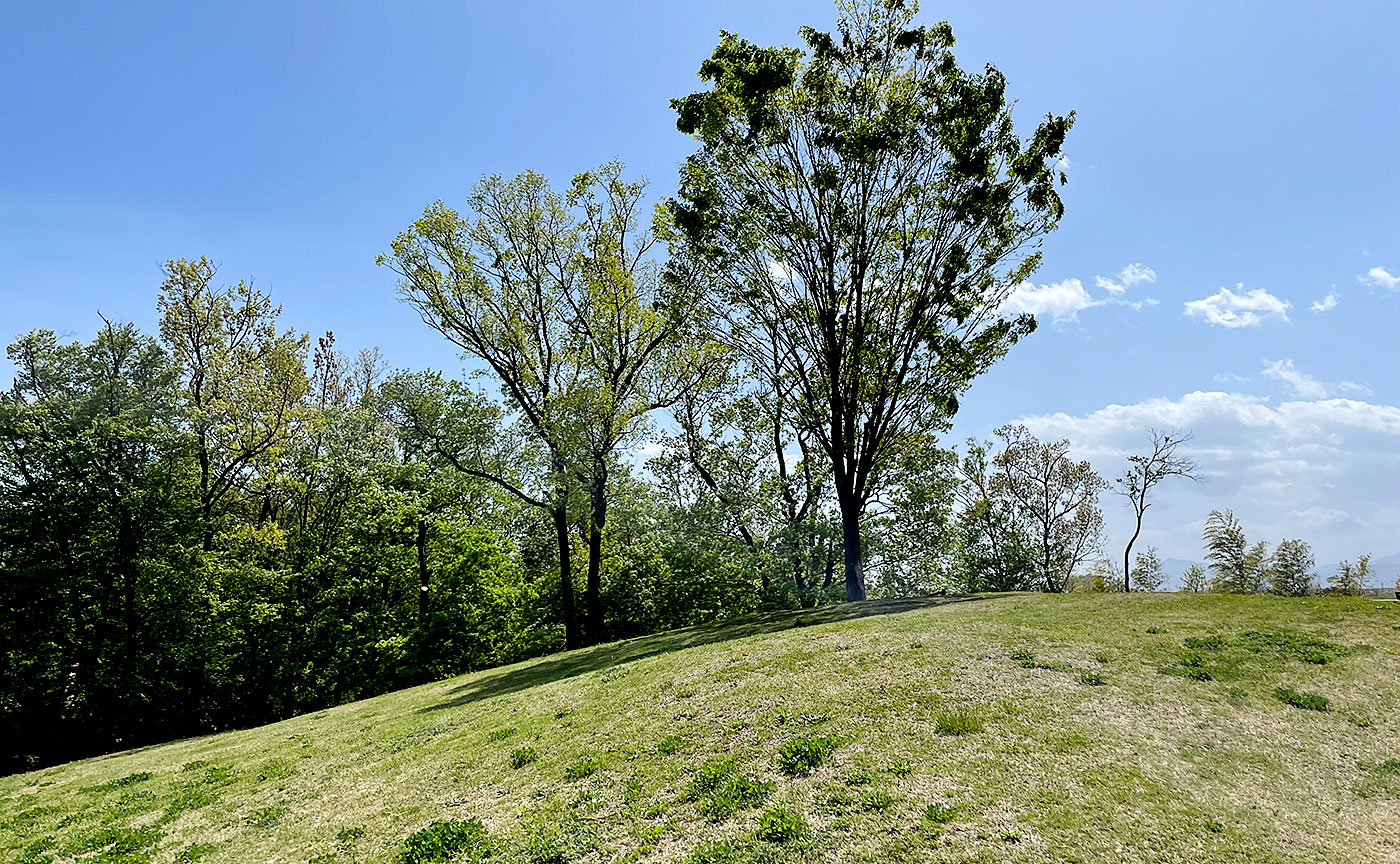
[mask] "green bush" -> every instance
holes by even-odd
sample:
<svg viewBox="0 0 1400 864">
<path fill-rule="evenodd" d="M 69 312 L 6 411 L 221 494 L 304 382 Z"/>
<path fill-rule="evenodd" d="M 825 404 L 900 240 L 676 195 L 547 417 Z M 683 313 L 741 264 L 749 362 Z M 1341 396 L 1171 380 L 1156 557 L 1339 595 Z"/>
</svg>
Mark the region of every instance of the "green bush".
<svg viewBox="0 0 1400 864">
<path fill-rule="evenodd" d="M 594 774 L 601 768 L 601 764 L 596 757 L 590 754 L 582 754 L 565 771 L 565 778 L 571 780 L 578 780 L 586 778 Z"/>
<path fill-rule="evenodd" d="M 944 825 L 954 820 L 959 812 L 959 807 L 935 802 L 928 805 L 924 812 L 923 820 L 938 825 Z"/>
<path fill-rule="evenodd" d="M 519 769 L 538 760 L 538 754 L 535 748 L 528 746 L 523 746 L 514 750 L 510 756 L 510 761 L 512 768 Z"/>
<path fill-rule="evenodd" d="M 658 743 L 657 748 L 658 752 L 664 755 L 671 755 L 680 751 L 683 746 L 683 740 L 678 736 L 672 735 L 664 738 Z"/>
<path fill-rule="evenodd" d="M 980 717 L 973 711 L 966 709 L 955 709 L 941 712 L 935 716 L 935 727 L 938 734 L 959 736 L 983 731 L 984 725 Z"/>
<path fill-rule="evenodd" d="M 1281 687 L 1275 689 L 1274 694 L 1275 698 L 1284 703 L 1301 709 L 1325 712 L 1330 710 L 1330 700 L 1320 695 L 1297 691 L 1290 688 Z"/>
<path fill-rule="evenodd" d="M 475 860 L 487 856 L 490 851 L 490 843 L 485 827 L 480 820 L 474 818 L 469 820 L 450 820 L 434 822 L 406 838 L 398 860 L 403 864 L 435 864 L 462 859 Z"/>
<path fill-rule="evenodd" d="M 801 817 L 781 807 L 774 807 L 764 812 L 760 820 L 757 835 L 763 841 L 778 844 L 790 843 L 802 838 L 807 833 L 807 825 Z"/>
<path fill-rule="evenodd" d="M 700 801 L 700 813 L 707 819 L 715 822 L 722 821 L 742 809 L 755 806 L 765 800 L 773 784 L 743 775 L 731 761 L 713 760 L 696 769 L 686 799 Z"/>
<path fill-rule="evenodd" d="M 791 739 L 782 746 L 778 753 L 778 767 L 786 774 L 790 776 L 806 775 L 820 765 L 839 746 L 839 742 L 833 735 L 819 737 L 802 737 Z"/>
</svg>

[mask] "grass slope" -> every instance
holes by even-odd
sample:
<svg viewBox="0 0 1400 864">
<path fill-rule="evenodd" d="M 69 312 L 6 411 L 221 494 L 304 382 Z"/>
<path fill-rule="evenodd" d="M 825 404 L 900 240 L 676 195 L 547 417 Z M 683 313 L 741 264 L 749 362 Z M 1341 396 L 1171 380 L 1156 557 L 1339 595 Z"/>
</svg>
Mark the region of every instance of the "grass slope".
<svg viewBox="0 0 1400 864">
<path fill-rule="evenodd" d="M 0 861 L 172 861 L 346 862 L 464 860 L 515 862 L 1001 861 L 1400 862 L 1400 605 L 1357 600 L 1175 595 L 998 596 L 848 605 L 647 637 L 444 681 L 259 728 L 169 744 L 0 779 Z"/>
</svg>

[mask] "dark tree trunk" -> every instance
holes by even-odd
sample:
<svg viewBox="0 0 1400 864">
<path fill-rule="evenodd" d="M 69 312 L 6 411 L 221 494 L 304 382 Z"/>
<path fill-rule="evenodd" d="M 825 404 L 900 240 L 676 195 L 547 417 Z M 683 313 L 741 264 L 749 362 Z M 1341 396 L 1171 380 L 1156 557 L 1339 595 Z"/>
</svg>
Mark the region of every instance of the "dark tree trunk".
<svg viewBox="0 0 1400 864">
<path fill-rule="evenodd" d="M 565 627 L 566 648 L 571 649 L 581 647 L 583 643 L 578 625 L 571 564 L 571 545 L 569 533 L 567 507 L 566 503 L 560 503 L 550 509 L 555 527 L 558 547 L 562 615 Z"/>
<path fill-rule="evenodd" d="M 840 506 L 843 532 L 843 548 L 846 594 L 847 601 L 862 601 L 866 599 L 866 594 L 863 573 L 862 549 L 859 524 L 860 514 L 859 508 L 852 502 L 841 502 Z"/>
<path fill-rule="evenodd" d="M 1124 556 L 1124 592 L 1127 593 L 1131 591 L 1130 560 L 1130 555 L 1133 547 L 1140 534 L 1142 521 L 1141 515 L 1139 515 L 1134 533 L 1128 542 L 1125 549 Z"/>
<path fill-rule="evenodd" d="M 588 542 L 588 568 L 585 600 L 587 621 L 586 631 L 589 644 L 596 644 L 603 641 L 605 635 L 601 597 L 601 556 L 602 536 L 607 514 L 606 481 L 606 468 L 599 468 L 596 472 L 590 492 L 590 512 Z"/>
</svg>

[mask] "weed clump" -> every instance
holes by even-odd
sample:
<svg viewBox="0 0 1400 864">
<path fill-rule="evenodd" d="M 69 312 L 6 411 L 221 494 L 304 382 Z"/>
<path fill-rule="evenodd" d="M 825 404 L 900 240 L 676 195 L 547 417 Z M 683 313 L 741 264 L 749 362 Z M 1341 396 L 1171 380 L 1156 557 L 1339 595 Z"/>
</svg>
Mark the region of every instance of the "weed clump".
<svg viewBox="0 0 1400 864">
<path fill-rule="evenodd" d="M 1274 690 L 1274 697 L 1284 703 L 1301 709 L 1325 712 L 1330 711 L 1330 700 L 1320 695 L 1297 691 L 1290 688 L 1281 687 Z"/>
<path fill-rule="evenodd" d="M 776 844 L 787 844 L 801 839 L 807 833 L 807 825 L 801 817 L 784 808 L 776 807 L 765 811 L 761 818 L 757 833 L 760 840 Z"/>
<path fill-rule="evenodd" d="M 512 768 L 519 769 L 538 760 L 538 754 L 535 748 L 528 746 L 523 746 L 514 750 L 510 756 L 510 761 Z"/>
<path fill-rule="evenodd" d="M 935 718 L 935 727 L 938 734 L 957 736 L 971 734 L 983 731 L 984 727 L 983 721 L 975 712 L 965 709 L 955 709 L 941 712 Z"/>
<path fill-rule="evenodd" d="M 657 746 L 657 751 L 663 755 L 672 755 L 682 750 L 683 742 L 679 736 L 671 735 L 662 739 Z"/>
<path fill-rule="evenodd" d="M 512 727 L 508 727 L 492 730 L 487 737 L 488 741 L 494 742 L 504 740 L 515 734 L 516 730 Z"/>
<path fill-rule="evenodd" d="M 1081 671 L 1078 676 L 1079 683 L 1088 686 L 1102 686 L 1108 683 L 1106 679 L 1100 673 L 1091 671 Z"/>
<path fill-rule="evenodd" d="M 481 859 L 490 853 L 490 842 L 486 829 L 480 820 L 474 818 L 469 820 L 448 820 L 434 822 L 406 838 L 398 859 L 401 864 L 439 864 L 450 861 L 473 861 Z"/>
<path fill-rule="evenodd" d="M 696 770 L 687 795 L 688 800 L 699 800 L 701 815 L 713 822 L 722 821 L 742 809 L 755 806 L 765 800 L 773 784 L 743 775 L 732 762 L 724 760 L 711 760 Z"/>
<path fill-rule="evenodd" d="M 589 754 L 579 756 L 565 771 L 565 778 L 571 780 L 578 780 L 586 778 L 596 773 L 602 767 L 597 758 Z"/>
<path fill-rule="evenodd" d="M 1010 659 L 1014 661 L 1019 665 L 1025 668 L 1033 668 L 1036 664 L 1036 657 L 1034 652 L 1029 649 L 1023 648 L 1013 649 L 1010 653 Z"/>
<path fill-rule="evenodd" d="M 833 735 L 819 737 L 802 737 L 791 739 L 780 748 L 778 755 L 778 766 L 786 775 L 795 776 L 808 774 L 822 763 L 839 746 L 839 742 Z"/>
<path fill-rule="evenodd" d="M 960 807 L 937 802 L 927 805 L 923 815 L 923 820 L 930 825 L 942 827 L 956 819 L 960 812 Z"/>
<path fill-rule="evenodd" d="M 860 802 L 862 808 L 869 811 L 882 812 L 890 807 L 893 802 L 891 797 L 888 793 L 878 790 L 871 790 L 861 797 Z"/>
<path fill-rule="evenodd" d="M 890 763 L 886 768 L 887 772 L 893 775 L 901 777 L 910 775 L 913 770 L 912 766 L 908 761 L 899 760 Z"/>
</svg>

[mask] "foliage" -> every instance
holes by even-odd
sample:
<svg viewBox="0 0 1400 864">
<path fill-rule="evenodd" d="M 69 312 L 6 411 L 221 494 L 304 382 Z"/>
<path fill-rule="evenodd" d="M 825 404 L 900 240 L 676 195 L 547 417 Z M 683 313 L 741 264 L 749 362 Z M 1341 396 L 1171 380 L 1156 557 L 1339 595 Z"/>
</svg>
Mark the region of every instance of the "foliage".
<svg viewBox="0 0 1400 864">
<path fill-rule="evenodd" d="M 711 760 L 695 771 L 687 795 L 688 799 L 699 801 L 701 814 L 710 821 L 722 821 L 742 809 L 753 807 L 765 800 L 773 785 L 742 774 L 734 763 L 728 760 Z"/>
<path fill-rule="evenodd" d="M 778 751 L 777 766 L 786 774 L 794 776 L 807 774 L 814 770 L 830 755 L 838 748 L 840 742 L 834 736 L 822 736 L 818 737 L 800 737 L 791 739 L 784 743 Z"/>
<path fill-rule="evenodd" d="M 759 821 L 757 835 L 760 840 L 777 844 L 792 843 L 804 837 L 808 831 L 806 823 L 800 816 L 782 807 L 773 807 L 764 812 Z"/>
<path fill-rule="evenodd" d="M 1312 592 L 1316 580 L 1314 556 L 1309 545 L 1301 539 L 1286 539 L 1279 543 L 1272 558 L 1268 578 L 1270 590 L 1275 594 L 1286 596 L 1304 596 Z"/>
<path fill-rule="evenodd" d="M 404 864 L 440 864 L 444 862 L 470 859 L 475 860 L 489 855 L 490 843 L 485 827 L 479 819 L 461 820 L 436 821 L 406 838 L 398 860 Z"/>
<path fill-rule="evenodd" d="M 1196 593 L 1206 592 L 1209 588 L 1209 583 L 1206 572 L 1199 564 L 1192 563 L 1183 576 L 1182 590 L 1187 592 Z"/>
<path fill-rule="evenodd" d="M 1274 690 L 1274 697 L 1283 703 L 1306 710 L 1325 712 L 1330 710 L 1330 701 L 1325 697 L 1315 694 L 1297 691 L 1291 688 L 1279 687 Z"/>
<path fill-rule="evenodd" d="M 982 558 L 1007 586 L 1000 590 L 1033 588 L 1054 592 L 1067 591 L 1077 568 L 1101 547 L 1103 518 L 1097 502 L 1104 483 L 1087 462 L 1076 462 L 1069 458 L 1069 441 L 1041 443 L 1024 426 L 1010 425 L 995 430 L 1002 447 L 988 458 L 994 444 L 969 442 L 962 468 L 964 479 L 964 519 L 976 527 L 978 538 L 992 547 Z"/>
<path fill-rule="evenodd" d="M 1354 565 L 1349 561 L 1342 561 L 1333 575 L 1328 577 L 1329 593 L 1351 596 L 1357 596 L 1361 595 L 1366 584 L 1374 575 L 1370 563 L 1371 555 L 1361 555 Z"/>
<path fill-rule="evenodd" d="M 1166 579 L 1166 574 L 1159 556 L 1156 547 L 1150 547 L 1136 556 L 1131 573 L 1132 577 L 1130 584 L 1137 590 L 1148 591 L 1158 591 Z"/>
<path fill-rule="evenodd" d="M 701 146 L 683 166 L 678 197 L 668 202 L 677 272 L 696 273 L 716 288 L 716 312 L 736 353 L 772 362 L 793 396 L 796 422 L 826 458 L 841 518 L 847 600 L 866 597 L 861 524 L 869 498 L 878 492 L 889 459 L 912 433 L 943 428 L 956 411 L 958 394 L 1035 325 L 1028 315 L 1007 321 L 996 313 L 1002 301 L 1040 262 L 1030 249 L 1062 216 L 1055 165 L 1072 118 L 1048 117 L 1024 143 L 1014 132 L 1003 76 L 990 66 L 983 74 L 964 73 L 955 63 L 949 26 L 914 26 L 912 8 L 894 3 L 841 5 L 836 35 L 803 28 L 804 49 L 763 48 L 728 32 L 699 72 L 710 88 L 673 101 L 678 127 Z"/>
<path fill-rule="evenodd" d="M 1203 534 L 1206 547 L 1206 557 L 1211 573 L 1210 590 L 1231 593 L 1257 593 L 1266 583 L 1269 563 L 1268 546 L 1262 541 L 1250 546 L 1247 542 L 1243 527 L 1232 511 L 1218 511 L 1212 510 L 1206 521 Z"/>
</svg>

